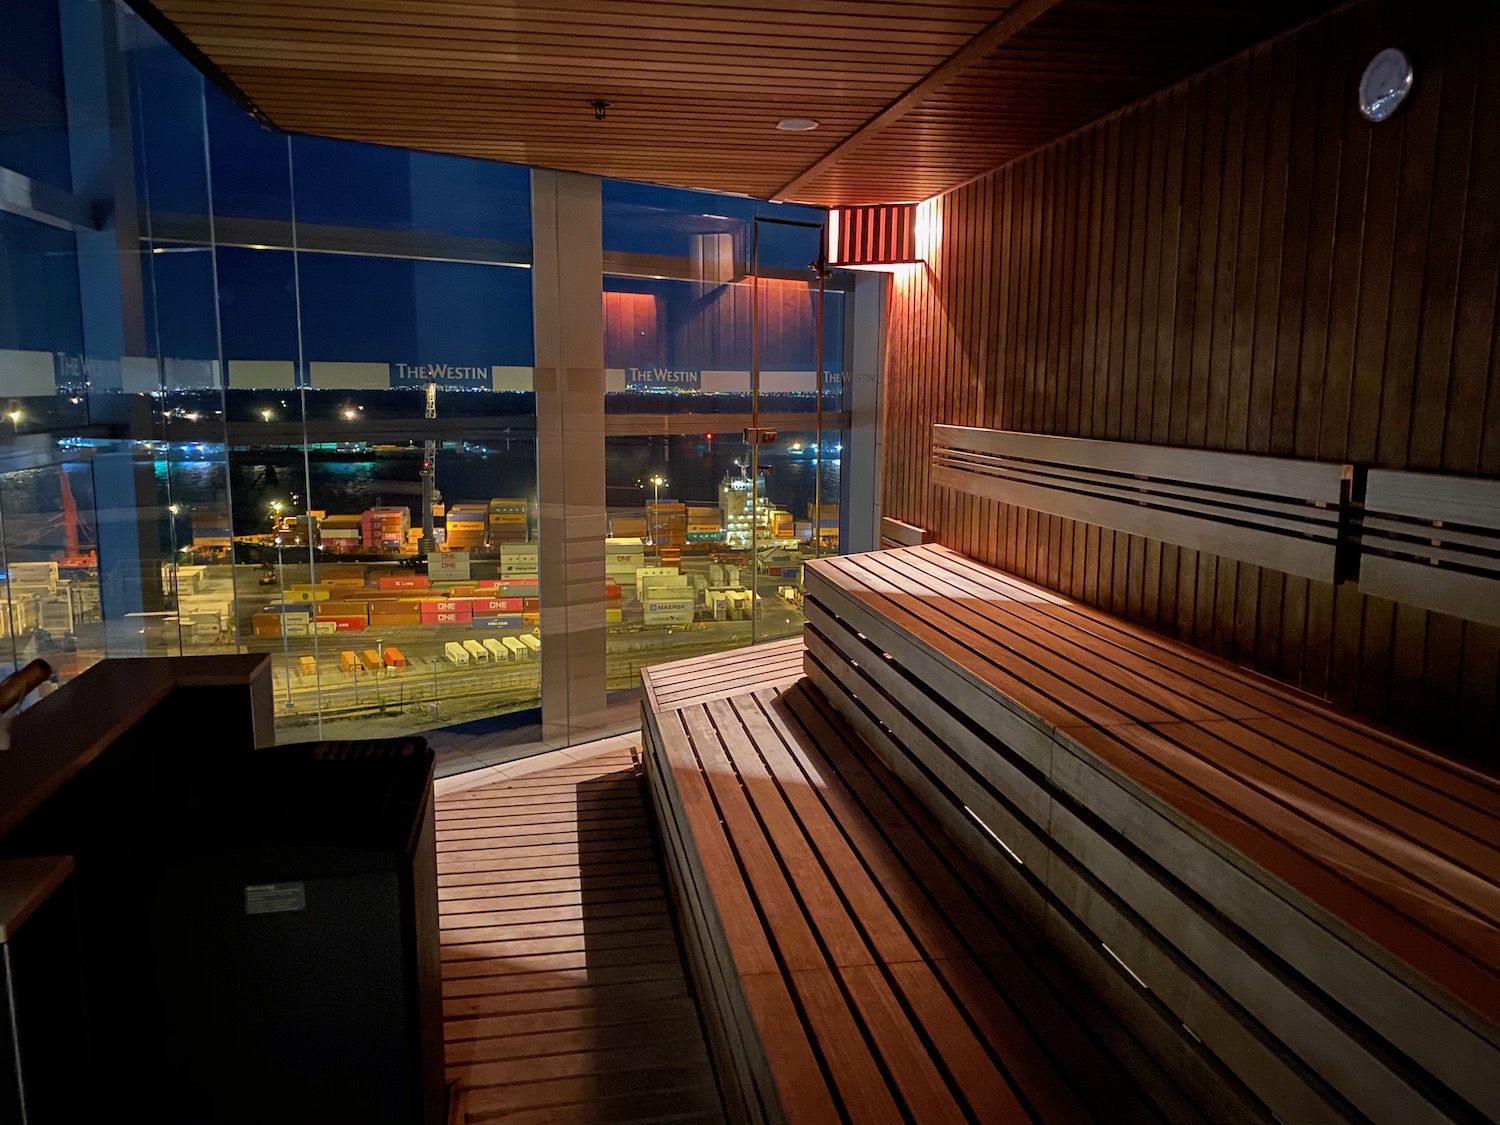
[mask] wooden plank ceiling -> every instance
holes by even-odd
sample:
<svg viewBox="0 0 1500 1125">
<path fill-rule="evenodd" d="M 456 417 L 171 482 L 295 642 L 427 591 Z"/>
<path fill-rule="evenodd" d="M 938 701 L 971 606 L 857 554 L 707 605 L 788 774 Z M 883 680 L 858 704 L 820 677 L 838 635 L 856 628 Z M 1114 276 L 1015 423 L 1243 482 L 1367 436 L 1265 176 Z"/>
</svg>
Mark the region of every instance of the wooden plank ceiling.
<svg viewBox="0 0 1500 1125">
<path fill-rule="evenodd" d="M 271 123 L 289 131 L 580 171 L 617 178 L 831 205 L 920 200 L 967 181 L 1332 6 L 1329 0 L 1233 0 L 1158 2 L 1132 0 L 770 0 L 706 3 L 671 0 L 156 0 L 155 10 L 136 2 L 159 27 L 167 24 Z M 820 127 L 804 133 L 778 131 L 777 120 L 812 117 Z M 611 103 L 602 122 L 589 104 L 597 99 Z"/>
</svg>

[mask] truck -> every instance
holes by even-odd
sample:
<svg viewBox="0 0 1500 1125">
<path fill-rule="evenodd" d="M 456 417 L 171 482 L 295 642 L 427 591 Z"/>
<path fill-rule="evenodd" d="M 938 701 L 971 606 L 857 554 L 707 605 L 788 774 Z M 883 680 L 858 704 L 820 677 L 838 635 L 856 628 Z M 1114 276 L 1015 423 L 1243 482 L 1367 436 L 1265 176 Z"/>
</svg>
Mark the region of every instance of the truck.
<svg viewBox="0 0 1500 1125">
<path fill-rule="evenodd" d="M 466 666 L 469 661 L 469 654 L 462 644 L 455 642 L 447 642 L 444 646 L 444 656 L 451 663 L 458 666 Z"/>
</svg>

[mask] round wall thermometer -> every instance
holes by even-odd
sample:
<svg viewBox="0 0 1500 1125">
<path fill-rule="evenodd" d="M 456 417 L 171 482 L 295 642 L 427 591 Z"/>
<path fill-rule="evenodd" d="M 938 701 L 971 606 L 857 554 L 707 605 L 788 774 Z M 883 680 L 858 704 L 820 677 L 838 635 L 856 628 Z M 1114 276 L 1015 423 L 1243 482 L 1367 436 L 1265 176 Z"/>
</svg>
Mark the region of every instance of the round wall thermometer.
<svg viewBox="0 0 1500 1125">
<path fill-rule="evenodd" d="M 1400 49 L 1388 48 L 1379 52 L 1370 62 L 1363 73 L 1359 86 L 1359 107 L 1363 116 L 1372 123 L 1388 119 L 1407 97 L 1412 87 L 1414 76 L 1410 60 Z"/>
</svg>

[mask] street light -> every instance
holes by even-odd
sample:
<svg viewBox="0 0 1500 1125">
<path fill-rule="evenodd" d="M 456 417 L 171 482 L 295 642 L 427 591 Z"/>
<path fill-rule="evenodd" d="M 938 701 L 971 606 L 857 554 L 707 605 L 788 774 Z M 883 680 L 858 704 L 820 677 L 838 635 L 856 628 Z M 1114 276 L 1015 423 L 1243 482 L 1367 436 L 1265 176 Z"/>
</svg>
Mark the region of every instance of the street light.
<svg viewBox="0 0 1500 1125">
<path fill-rule="evenodd" d="M 273 414 L 272 408 L 264 407 L 259 412 L 263 421 L 268 422 L 272 420 Z"/>
<path fill-rule="evenodd" d="M 19 409 L 13 409 L 5 415 L 12 423 L 14 428 L 18 429 L 19 423 L 23 416 Z"/>
<path fill-rule="evenodd" d="M 649 478 L 654 490 L 653 495 L 653 506 L 650 512 L 650 519 L 648 523 L 648 530 L 652 543 L 656 546 L 656 531 L 655 520 L 657 516 L 656 506 L 659 505 L 659 498 L 660 488 L 666 483 L 664 478 L 658 473 Z"/>
</svg>

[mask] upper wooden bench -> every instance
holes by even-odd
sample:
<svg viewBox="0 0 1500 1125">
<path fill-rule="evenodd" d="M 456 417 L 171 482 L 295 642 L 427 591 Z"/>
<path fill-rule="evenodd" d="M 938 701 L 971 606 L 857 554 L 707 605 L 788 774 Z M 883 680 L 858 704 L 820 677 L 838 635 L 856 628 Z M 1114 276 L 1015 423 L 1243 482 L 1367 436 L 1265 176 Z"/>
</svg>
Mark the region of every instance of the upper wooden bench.
<svg viewBox="0 0 1500 1125">
<path fill-rule="evenodd" d="M 1158 1008 L 1168 1010 L 1283 1121 L 1434 1122 L 1500 1120 L 1500 781 L 1352 719 L 1320 701 L 933 545 L 808 563 L 805 573 L 809 676 L 883 760 L 907 782 L 1022 910 L 1027 902 L 1078 968 L 1102 951 L 1128 969 L 1134 987 L 1110 993 L 1123 1021 L 1139 1030 Z M 1068 938 L 1063 918 L 1087 928 L 1092 944 Z"/>
<path fill-rule="evenodd" d="M 1188 1078 L 1166 1071 L 1097 999 L 1097 983 L 1071 972 L 902 784 L 887 772 L 801 675 L 802 641 L 798 639 L 644 670 L 644 762 L 677 913 L 729 1116 L 733 1121 L 868 1125 L 1021 1122 L 1229 1122 L 1269 1120 L 1185 1035 Z"/>
</svg>

